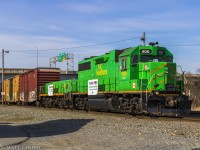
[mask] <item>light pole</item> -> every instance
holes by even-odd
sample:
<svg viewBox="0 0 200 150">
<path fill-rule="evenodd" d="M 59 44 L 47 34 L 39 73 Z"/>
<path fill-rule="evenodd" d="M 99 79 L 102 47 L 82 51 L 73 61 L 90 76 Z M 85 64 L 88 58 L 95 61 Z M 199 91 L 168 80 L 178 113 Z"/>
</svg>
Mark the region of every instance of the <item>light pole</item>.
<svg viewBox="0 0 200 150">
<path fill-rule="evenodd" d="M 2 98 L 2 106 L 4 103 L 4 94 L 5 96 L 4 87 L 4 53 L 9 53 L 9 51 L 4 51 L 4 49 L 2 49 L 2 94 L 1 92 Z"/>
<path fill-rule="evenodd" d="M 37 51 L 37 69 L 38 67 L 38 47 L 36 47 Z"/>
</svg>

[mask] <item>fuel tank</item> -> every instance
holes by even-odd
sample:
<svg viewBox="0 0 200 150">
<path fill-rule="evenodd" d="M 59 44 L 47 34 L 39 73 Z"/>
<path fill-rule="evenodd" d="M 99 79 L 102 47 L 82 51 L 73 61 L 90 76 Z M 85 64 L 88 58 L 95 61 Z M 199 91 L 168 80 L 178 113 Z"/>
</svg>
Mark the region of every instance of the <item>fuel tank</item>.
<svg viewBox="0 0 200 150">
<path fill-rule="evenodd" d="M 113 106 L 112 105 L 112 98 L 106 98 L 104 94 L 99 94 L 97 95 L 92 95 L 88 96 L 88 101 L 89 107 L 93 109 L 104 110 L 114 110 Z"/>
</svg>

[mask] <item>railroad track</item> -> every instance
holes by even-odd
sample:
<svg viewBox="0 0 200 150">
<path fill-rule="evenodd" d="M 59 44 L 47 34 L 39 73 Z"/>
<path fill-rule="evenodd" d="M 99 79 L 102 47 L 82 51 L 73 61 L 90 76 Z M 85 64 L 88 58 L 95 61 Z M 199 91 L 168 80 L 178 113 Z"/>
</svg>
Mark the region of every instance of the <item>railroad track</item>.
<svg viewBox="0 0 200 150">
<path fill-rule="evenodd" d="M 47 109 L 51 111 L 66 111 L 66 113 L 69 112 L 83 113 L 87 113 L 97 115 L 113 116 L 120 117 L 124 117 L 128 119 L 130 119 L 134 117 L 138 119 L 153 119 L 163 121 L 178 121 L 195 122 L 200 122 L 200 111 L 192 111 L 190 116 L 182 117 L 170 117 L 166 116 L 144 115 L 133 115 L 121 113 L 110 112 L 106 111 L 88 111 L 88 112 L 84 110 L 74 110 L 68 109 L 52 108 L 39 107 L 31 106 L 15 106 L 17 107 L 22 107 L 38 109 Z M 16 105 L 12 105 L 14 106 Z"/>
</svg>

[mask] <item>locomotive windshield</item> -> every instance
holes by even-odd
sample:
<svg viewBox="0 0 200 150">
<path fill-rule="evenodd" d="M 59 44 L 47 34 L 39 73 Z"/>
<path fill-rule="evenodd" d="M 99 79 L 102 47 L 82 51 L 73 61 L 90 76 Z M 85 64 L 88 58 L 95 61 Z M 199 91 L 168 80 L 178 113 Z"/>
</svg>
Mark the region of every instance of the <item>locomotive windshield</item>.
<svg viewBox="0 0 200 150">
<path fill-rule="evenodd" d="M 166 62 L 164 61 L 169 62 L 173 62 L 173 60 L 172 56 L 167 56 L 165 61 L 165 58 L 162 56 L 151 56 L 147 55 L 149 56 L 143 55 L 141 57 L 141 62 Z"/>
<path fill-rule="evenodd" d="M 138 62 L 138 55 L 133 55 L 132 58 L 132 64 L 137 64 Z"/>
<path fill-rule="evenodd" d="M 171 56 L 167 56 L 166 58 L 166 62 L 173 62 L 173 57 Z"/>
<path fill-rule="evenodd" d="M 163 62 L 163 57 L 161 56 L 157 56 L 153 57 L 153 60 L 151 61 L 156 62 Z"/>
<path fill-rule="evenodd" d="M 125 70 L 126 68 L 126 58 L 122 58 L 120 61 L 120 70 Z"/>
<path fill-rule="evenodd" d="M 150 58 L 151 60 L 150 56 L 141 56 L 141 62 L 149 62 Z"/>
</svg>

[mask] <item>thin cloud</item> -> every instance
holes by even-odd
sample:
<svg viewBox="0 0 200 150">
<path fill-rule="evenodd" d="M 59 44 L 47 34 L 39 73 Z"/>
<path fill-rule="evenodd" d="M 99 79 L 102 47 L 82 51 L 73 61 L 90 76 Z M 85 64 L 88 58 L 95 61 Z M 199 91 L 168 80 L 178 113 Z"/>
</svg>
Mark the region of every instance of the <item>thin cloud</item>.
<svg viewBox="0 0 200 150">
<path fill-rule="evenodd" d="M 48 25 L 47 28 L 50 30 L 64 30 L 64 28 L 60 27 L 61 26 L 50 24 L 52 25 Z"/>
<path fill-rule="evenodd" d="M 104 47 L 103 51 L 101 47 L 94 47 L 74 49 L 65 49 L 67 48 L 74 47 L 78 47 L 82 45 L 90 45 L 95 43 L 88 43 L 81 41 L 76 40 L 72 38 L 61 37 L 45 36 L 36 36 L 26 35 L 24 36 L 20 35 L 16 35 L 0 34 L 0 45 L 5 49 L 10 51 L 10 53 L 9 54 L 5 56 L 5 67 L 13 68 L 17 67 L 18 68 L 27 68 L 36 67 L 37 53 L 37 49 L 39 49 L 39 62 L 39 66 L 49 66 L 49 58 L 56 56 L 61 52 L 74 53 L 75 57 L 75 67 L 76 71 L 77 69 L 78 60 L 82 60 L 83 58 L 88 57 L 92 55 L 98 55 L 106 51 L 108 51 L 112 48 L 108 46 L 104 46 Z M 66 63 L 58 63 L 57 66 L 63 69 L 66 69 Z M 48 50 L 49 48 L 49 51 L 40 51 L 41 50 Z"/>
<path fill-rule="evenodd" d="M 197 27 L 200 23 L 194 18 L 189 21 L 191 22 L 186 22 L 183 14 L 176 14 L 175 12 L 173 13 L 167 13 L 159 15 L 150 15 L 137 17 L 121 18 L 106 20 L 96 20 L 90 24 L 90 30 L 93 29 L 94 31 L 107 32 L 114 32 L 133 31 L 143 30 L 148 31 L 162 31 L 160 30 L 167 31 L 187 29 L 191 29 Z M 173 14 L 176 17 L 172 18 Z M 186 15 L 186 17 L 189 17 L 189 15 Z M 196 22 L 195 23 L 195 24 L 192 23 Z"/>
<path fill-rule="evenodd" d="M 49 36 L 44 36 L 24 35 L 20 35 L 4 34 L 0 34 L 0 45 L 3 47 L 10 49 L 15 49 L 13 50 L 20 49 L 31 49 L 35 46 L 40 46 L 41 49 L 61 47 L 67 46 L 69 47 L 73 46 L 77 46 L 79 44 L 83 44 L 77 40 L 76 40 L 72 38 L 63 37 Z"/>
<path fill-rule="evenodd" d="M 75 4 L 69 4 L 59 5 L 60 8 L 67 11 L 72 11 L 80 13 L 103 13 L 107 11 L 107 10 L 104 6 L 104 8 L 100 6 L 97 4 L 94 5 L 90 4 L 77 3 Z"/>
</svg>

